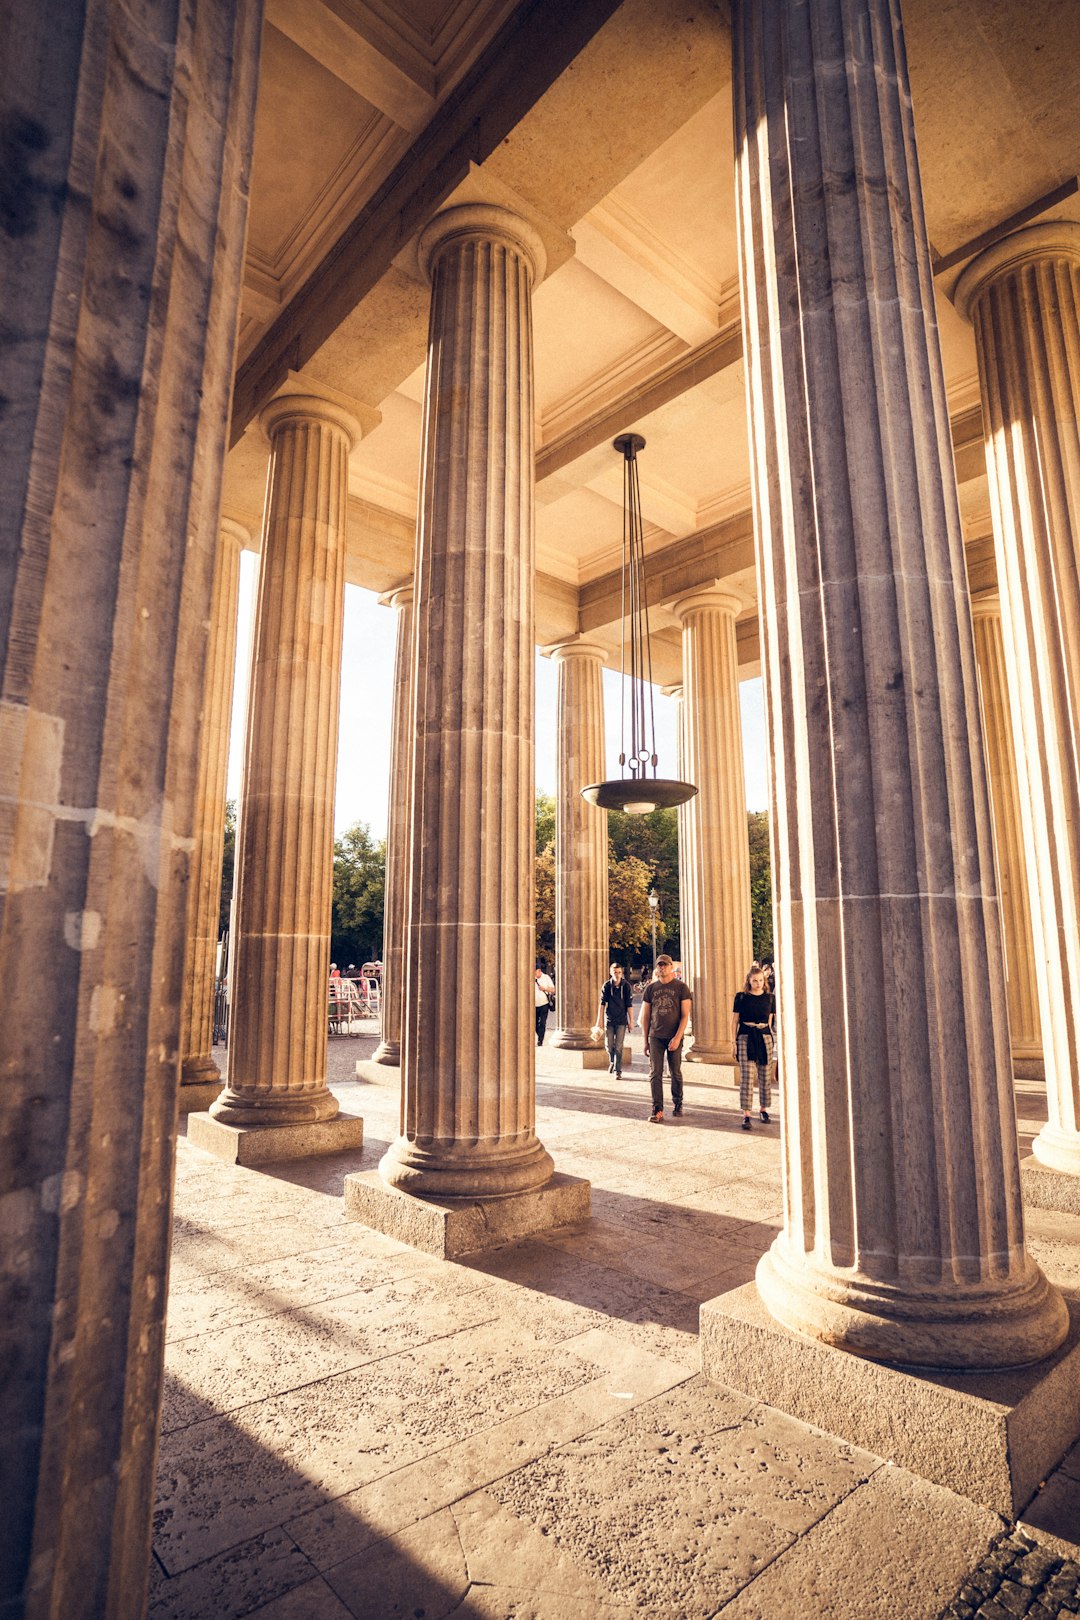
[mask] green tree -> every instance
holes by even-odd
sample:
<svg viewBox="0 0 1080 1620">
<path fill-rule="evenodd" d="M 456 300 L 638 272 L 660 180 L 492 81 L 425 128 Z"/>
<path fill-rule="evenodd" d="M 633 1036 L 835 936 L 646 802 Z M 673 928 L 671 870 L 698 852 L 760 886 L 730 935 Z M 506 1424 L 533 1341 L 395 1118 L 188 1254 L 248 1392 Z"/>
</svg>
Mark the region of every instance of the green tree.
<svg viewBox="0 0 1080 1620">
<path fill-rule="evenodd" d="M 234 877 L 237 809 L 236 800 L 227 800 L 225 810 L 225 823 L 223 853 L 222 880 L 220 901 L 218 938 L 229 928 L 229 914 L 233 891 Z"/>
<path fill-rule="evenodd" d="M 654 886 L 659 897 L 658 938 L 664 937 L 677 951 L 680 919 L 679 884 L 678 812 L 673 808 L 662 808 L 641 816 L 615 810 L 608 810 L 609 850 L 618 862 L 633 857 L 649 869 L 650 879 L 647 889 Z"/>
<path fill-rule="evenodd" d="M 750 864 L 750 882 L 753 948 L 756 960 L 772 959 L 774 955 L 774 930 L 769 817 L 767 811 L 756 811 L 747 814 Z"/>
<path fill-rule="evenodd" d="M 555 961 L 555 859 L 554 842 L 550 841 L 535 857 L 536 898 L 536 950 L 535 961 L 541 964 L 550 974 L 553 970 Z"/>
<path fill-rule="evenodd" d="M 549 845 L 554 846 L 556 835 L 556 806 L 554 797 L 548 794 L 539 793 L 536 797 L 535 808 L 535 829 L 536 833 L 535 848 L 537 855 L 541 854 Z"/>
<path fill-rule="evenodd" d="M 608 868 L 610 949 L 615 953 L 637 953 L 651 946 L 651 914 L 647 897 L 653 880 L 651 870 L 645 862 L 633 855 L 620 859 L 609 850 Z M 658 945 L 666 938 L 663 916 L 657 918 L 657 935 Z"/>
<path fill-rule="evenodd" d="M 374 840 L 366 824 L 357 822 L 335 841 L 334 850 L 331 956 L 340 966 L 380 958 L 382 953 L 385 888 L 385 842 Z"/>
</svg>

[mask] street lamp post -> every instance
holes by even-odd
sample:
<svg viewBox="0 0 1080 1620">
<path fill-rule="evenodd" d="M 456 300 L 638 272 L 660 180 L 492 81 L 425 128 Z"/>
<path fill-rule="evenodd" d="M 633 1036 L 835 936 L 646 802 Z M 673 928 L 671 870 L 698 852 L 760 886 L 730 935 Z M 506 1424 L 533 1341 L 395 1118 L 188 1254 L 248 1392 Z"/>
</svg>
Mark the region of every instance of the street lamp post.
<svg viewBox="0 0 1080 1620">
<path fill-rule="evenodd" d="M 648 897 L 648 903 L 650 910 L 652 941 L 652 970 L 655 977 L 657 952 L 656 941 L 656 933 L 657 915 L 659 904 L 659 896 L 654 886 L 650 891 Z"/>
</svg>

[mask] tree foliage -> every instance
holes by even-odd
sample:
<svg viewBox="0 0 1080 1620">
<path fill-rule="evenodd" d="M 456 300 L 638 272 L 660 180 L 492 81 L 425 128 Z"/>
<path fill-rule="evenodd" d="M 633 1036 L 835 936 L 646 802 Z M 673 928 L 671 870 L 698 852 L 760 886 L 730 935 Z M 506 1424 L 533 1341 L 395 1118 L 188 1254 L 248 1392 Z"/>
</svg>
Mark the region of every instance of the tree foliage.
<svg viewBox="0 0 1080 1620">
<path fill-rule="evenodd" d="M 556 836 L 556 805 L 554 797 L 548 794 L 538 793 L 536 797 L 535 814 L 535 825 L 536 839 L 535 844 L 536 854 L 539 855 L 550 845 L 554 847 Z"/>
<path fill-rule="evenodd" d="M 677 953 L 680 929 L 678 817 L 675 808 L 662 808 L 644 815 L 636 815 L 614 810 L 608 810 L 609 852 L 616 862 L 633 859 L 643 864 L 649 871 L 649 881 L 645 888 L 654 887 L 659 897 L 658 920 L 658 941 L 664 938 Z"/>
<path fill-rule="evenodd" d="M 220 900 L 218 937 L 229 929 L 230 904 L 232 899 L 234 879 L 237 809 L 236 800 L 227 800 L 225 810 L 222 880 Z"/>
<path fill-rule="evenodd" d="M 608 871 L 609 893 L 609 923 L 610 949 L 617 955 L 621 953 L 635 954 L 651 948 L 651 913 L 647 898 L 653 881 L 652 870 L 644 861 L 631 854 L 619 860 L 609 849 Z M 657 914 L 657 946 L 666 942 L 664 916 Z"/>
<path fill-rule="evenodd" d="M 334 850 L 331 956 L 341 967 L 381 958 L 382 952 L 385 893 L 385 842 L 374 840 L 367 825 L 358 821 L 335 841 Z"/>
<path fill-rule="evenodd" d="M 772 959 L 774 955 L 774 930 L 769 817 L 767 811 L 748 812 L 748 823 L 752 933 L 754 955 L 757 960 Z"/>
<path fill-rule="evenodd" d="M 535 860 L 536 892 L 536 950 L 535 961 L 543 966 L 549 974 L 553 971 L 555 960 L 555 851 L 553 838 L 537 854 Z"/>
</svg>

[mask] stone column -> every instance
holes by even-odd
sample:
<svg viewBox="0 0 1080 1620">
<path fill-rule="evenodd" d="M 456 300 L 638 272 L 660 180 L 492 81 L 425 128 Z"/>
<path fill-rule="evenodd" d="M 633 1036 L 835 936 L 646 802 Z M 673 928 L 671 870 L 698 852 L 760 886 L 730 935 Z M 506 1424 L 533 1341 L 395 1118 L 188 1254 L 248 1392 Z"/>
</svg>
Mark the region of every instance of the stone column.
<svg viewBox="0 0 1080 1620">
<path fill-rule="evenodd" d="M 736 597 L 711 589 L 674 603 L 673 610 L 682 626 L 682 747 L 685 776 L 699 791 L 686 805 L 680 863 L 684 974 L 693 992 L 693 1042 L 686 1061 L 725 1063 L 730 1061 L 730 1009 L 735 991 L 741 988 L 752 956 L 749 862 L 735 623 L 740 604 Z"/>
<path fill-rule="evenodd" d="M 386 851 L 385 894 L 381 1020 L 381 1040 L 371 1059 L 378 1064 L 399 1065 L 401 1061 L 401 1038 L 404 968 L 404 942 L 409 860 L 409 818 L 411 791 L 412 725 L 413 588 L 411 582 L 381 599 L 396 610 L 398 616 L 394 671 L 389 794 Z"/>
<path fill-rule="evenodd" d="M 679 888 L 679 936 L 681 953 L 685 948 L 685 876 L 689 838 L 689 800 L 677 806 L 677 829 L 680 879 Z M 682 682 L 663 686 L 661 690 L 663 695 L 673 699 L 675 704 L 676 754 L 676 778 L 682 781 L 687 781 L 687 755 L 685 733 L 685 708 Z M 693 1016 L 689 1027 L 693 1031 Z"/>
<path fill-rule="evenodd" d="M 1080 395 L 1080 223 L 1060 222 L 1023 229 L 986 250 L 962 274 L 954 297 L 974 325 L 980 375 L 1005 653 L 1020 766 L 1020 796 L 1038 980 L 1049 1120 L 1032 1145 L 1036 1160 L 1050 1170 L 1080 1177 L 1080 574 L 1080 435 L 1077 428 L 1077 400 Z M 1080 1211 L 1078 1189 L 1042 1176 L 1024 1181 L 1027 1196 Z"/>
<path fill-rule="evenodd" d="M 872 1359 L 925 1367 L 982 1368 L 1032 1363 L 1055 1349 L 1067 1334 L 1067 1309 L 1025 1251 L 999 923 L 965 568 L 898 1 L 736 0 L 733 59 L 741 271 L 776 849 L 785 1211 L 783 1230 L 757 1267 L 757 1290 L 772 1316 L 796 1332 Z M 724 1360 L 716 1316 L 703 1327 L 712 1371 Z"/>
<path fill-rule="evenodd" d="M 327 1010 L 332 889 L 333 819 L 338 733 L 349 454 L 362 432 L 356 419 L 339 405 L 314 395 L 287 394 L 274 399 L 261 416 L 272 448 L 256 614 L 237 875 L 235 978 L 227 1086 L 208 1114 L 191 1115 L 188 1134 L 200 1147 L 245 1164 L 335 1151 L 360 1143 L 363 1122 L 343 1115 L 327 1084 Z"/>
<path fill-rule="evenodd" d="M 972 598 L 972 611 L 975 651 L 981 698 L 994 834 L 994 844 L 1003 927 L 1010 1042 L 1014 1074 L 1023 1077 L 1044 1077 L 1038 1001 L 1038 977 L 1035 967 L 1016 757 L 1011 724 L 999 595 L 995 592 Z"/>
<path fill-rule="evenodd" d="M 212 1055 L 215 966 L 220 911 L 228 757 L 235 662 L 241 549 L 250 536 L 242 526 L 228 519 L 221 520 L 209 624 L 209 639 L 200 735 L 195 843 L 193 858 L 180 1051 L 182 1060 L 179 1105 L 181 1114 L 207 1108 L 221 1092 L 221 1075 Z"/>
<path fill-rule="evenodd" d="M 605 775 L 604 721 L 602 671 L 607 656 L 601 646 L 577 640 L 556 648 L 551 655 L 557 670 L 556 917 L 556 1026 L 552 1046 L 581 1052 L 583 1066 L 606 1066 L 606 1046 L 591 1035 L 601 988 L 608 974 L 609 956 L 607 849 L 607 815 L 582 799 L 581 788 Z"/>
<path fill-rule="evenodd" d="M 404 1131 L 383 1158 L 379 1174 L 346 1178 L 346 1204 L 352 1215 L 442 1254 L 505 1240 L 506 1236 L 576 1218 L 588 1205 L 588 1185 L 552 1177 L 552 1161 L 536 1135 L 533 1046 L 534 650 L 533 417 L 531 289 L 545 262 L 541 240 L 531 226 L 503 208 L 473 203 L 438 214 L 421 235 L 421 261 L 432 281 L 416 589 L 416 678 L 411 855 L 403 1044 Z"/>
<path fill-rule="evenodd" d="M 193 0 L 182 7 L 46 1 L 20 8 L 0 54 L 0 99 L 6 115 L 5 340 L 0 349 L 5 474 L 0 482 L 0 1092 L 0 1321 L 0 1475 L 7 1482 L 0 1545 L 0 1613 L 82 1620 L 138 1620 L 145 1612 L 162 1370 L 187 903 L 194 835 L 199 721 L 242 269 L 262 5 L 244 0 Z"/>
</svg>

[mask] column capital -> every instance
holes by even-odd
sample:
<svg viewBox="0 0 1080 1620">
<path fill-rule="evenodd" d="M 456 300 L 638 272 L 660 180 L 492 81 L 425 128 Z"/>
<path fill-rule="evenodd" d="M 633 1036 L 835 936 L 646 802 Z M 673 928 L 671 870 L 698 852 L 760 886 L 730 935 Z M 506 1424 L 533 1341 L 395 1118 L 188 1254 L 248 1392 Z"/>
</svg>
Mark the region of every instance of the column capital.
<svg viewBox="0 0 1080 1620">
<path fill-rule="evenodd" d="M 660 689 L 663 696 L 671 698 L 682 698 L 684 689 L 683 684 L 680 680 L 679 682 L 663 685 Z"/>
<path fill-rule="evenodd" d="M 451 243 L 470 239 L 501 243 L 512 248 L 529 262 L 535 286 L 542 280 L 546 269 L 547 255 L 540 233 L 521 216 L 502 206 L 485 203 L 465 203 L 444 210 L 433 217 L 421 233 L 418 246 L 419 264 L 426 278 L 430 281 L 438 255 Z"/>
<path fill-rule="evenodd" d="M 1015 271 L 1032 262 L 1063 258 L 1080 263 L 1080 223 L 1069 221 L 1054 221 L 1037 224 L 1017 231 L 996 242 L 975 257 L 966 267 L 958 279 L 952 295 L 955 306 L 963 318 L 972 320 L 972 307 L 979 294 L 990 282 Z"/>
<path fill-rule="evenodd" d="M 246 526 L 231 518 L 222 516 L 219 525 L 220 534 L 222 538 L 227 538 L 236 542 L 241 550 L 251 548 L 252 539 L 250 530 Z"/>
<path fill-rule="evenodd" d="M 348 437 L 350 453 L 359 443 L 363 435 L 363 429 L 358 418 L 338 404 L 314 394 L 286 394 L 275 397 L 260 413 L 260 423 L 272 442 L 279 430 L 292 423 L 300 421 L 315 421 L 338 427 Z"/>
<path fill-rule="evenodd" d="M 569 640 L 551 645 L 543 649 L 544 655 L 549 657 L 555 664 L 574 658 L 592 658 L 605 665 L 610 655 L 608 650 L 598 643 L 579 638 L 574 638 Z"/>
<path fill-rule="evenodd" d="M 992 616 L 1000 619 L 1002 610 L 1001 598 L 997 589 L 985 591 L 971 597 L 971 608 L 973 620 Z"/>
<path fill-rule="evenodd" d="M 708 587 L 678 599 L 670 604 L 670 610 L 682 624 L 692 613 L 708 609 L 715 609 L 737 617 L 743 606 L 741 599 L 733 593 L 716 587 Z"/>
<path fill-rule="evenodd" d="M 413 603 L 415 591 L 414 581 L 410 579 L 379 595 L 377 600 L 380 605 L 395 609 L 404 609 Z"/>
</svg>

